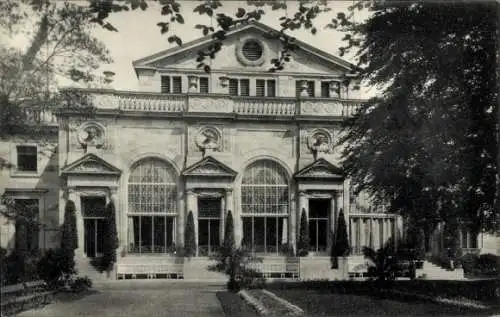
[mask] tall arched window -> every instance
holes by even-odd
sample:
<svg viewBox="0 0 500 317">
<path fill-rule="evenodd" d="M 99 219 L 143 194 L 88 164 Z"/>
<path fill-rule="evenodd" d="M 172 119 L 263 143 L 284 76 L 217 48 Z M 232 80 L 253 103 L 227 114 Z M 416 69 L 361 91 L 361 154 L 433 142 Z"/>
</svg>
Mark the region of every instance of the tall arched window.
<svg viewBox="0 0 500 317">
<path fill-rule="evenodd" d="M 162 253 L 174 251 L 173 248 L 175 240 L 175 217 L 177 213 L 177 176 L 175 171 L 171 165 L 159 159 L 151 158 L 140 160 L 134 167 L 131 172 L 128 183 L 128 212 L 129 252 L 140 253 Z"/>
<path fill-rule="evenodd" d="M 282 246 L 288 242 L 288 224 L 289 202 L 288 176 L 284 168 L 274 161 L 265 159 L 253 162 L 246 169 L 243 176 L 241 188 L 242 206 L 243 238 L 243 245 L 254 252 L 276 254 L 284 250 Z"/>
</svg>

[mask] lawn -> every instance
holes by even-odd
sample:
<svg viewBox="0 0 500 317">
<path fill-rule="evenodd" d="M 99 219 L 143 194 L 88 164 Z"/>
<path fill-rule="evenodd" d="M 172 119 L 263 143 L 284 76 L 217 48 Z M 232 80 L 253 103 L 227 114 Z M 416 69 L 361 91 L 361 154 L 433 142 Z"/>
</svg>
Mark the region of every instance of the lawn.
<svg viewBox="0 0 500 317">
<path fill-rule="evenodd" d="M 308 317 L 315 316 L 421 316 L 491 316 L 493 312 L 491 310 L 487 311 L 481 311 L 477 310 L 444 305 L 414 300 L 398 301 L 392 299 L 348 294 L 342 294 L 313 290 L 277 290 L 271 290 L 277 295 L 302 308 Z"/>
<path fill-rule="evenodd" d="M 245 302 L 238 294 L 232 292 L 226 291 L 218 292 L 217 291 L 216 295 L 220 302 L 223 310 L 226 317 L 259 317 L 259 314 L 251 307 L 247 304 Z"/>
</svg>

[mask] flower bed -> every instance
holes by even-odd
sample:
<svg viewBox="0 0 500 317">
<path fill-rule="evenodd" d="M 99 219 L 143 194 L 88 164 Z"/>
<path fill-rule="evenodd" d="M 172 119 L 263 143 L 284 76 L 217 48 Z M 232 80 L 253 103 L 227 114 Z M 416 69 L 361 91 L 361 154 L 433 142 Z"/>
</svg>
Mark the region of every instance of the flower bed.
<svg viewBox="0 0 500 317">
<path fill-rule="evenodd" d="M 380 294 L 388 290 L 446 298 L 462 298 L 490 302 L 496 302 L 500 296 L 500 279 L 493 280 L 459 281 L 429 280 L 397 281 L 382 284 L 375 281 L 315 281 L 293 282 L 273 282 L 268 284 L 266 288 L 271 290 L 276 289 L 305 289 L 336 293 L 344 293 L 364 295 L 373 295 Z"/>
</svg>

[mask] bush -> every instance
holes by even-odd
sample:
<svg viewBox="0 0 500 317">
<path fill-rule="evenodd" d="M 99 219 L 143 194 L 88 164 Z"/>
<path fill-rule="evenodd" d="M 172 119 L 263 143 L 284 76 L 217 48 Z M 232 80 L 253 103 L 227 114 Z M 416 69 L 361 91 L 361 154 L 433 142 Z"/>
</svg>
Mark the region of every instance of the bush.
<svg viewBox="0 0 500 317">
<path fill-rule="evenodd" d="M 350 250 L 349 245 L 347 234 L 347 230 L 346 223 L 342 209 L 341 208 L 338 218 L 336 232 L 334 236 L 334 242 L 332 246 L 331 252 L 332 268 L 338 268 L 338 257 L 343 257 L 349 255 Z"/>
<path fill-rule="evenodd" d="M 103 270 L 110 272 L 117 260 L 116 253 L 118 246 L 118 238 L 116 224 L 116 213 L 114 204 L 111 200 L 106 207 L 106 230 L 104 234 L 103 241 L 103 255 L 101 261 L 102 266 Z"/>
<path fill-rule="evenodd" d="M 70 250 L 62 248 L 59 248 L 55 250 L 51 249 L 47 250 L 38 262 L 37 268 L 39 276 L 50 286 L 58 286 L 65 283 L 68 280 L 75 274 L 76 274 L 74 256 L 74 252 Z"/>
<path fill-rule="evenodd" d="M 184 255 L 184 256 L 189 257 L 195 256 L 196 254 L 196 243 L 194 227 L 194 220 L 193 216 L 192 211 L 189 211 L 187 218 L 185 233 Z"/>
<path fill-rule="evenodd" d="M 460 262 L 464 270 L 464 273 L 475 276 L 498 276 L 498 265 L 499 257 L 495 255 L 491 254 L 483 254 L 479 256 L 475 254 L 467 254 L 461 257 Z"/>
<path fill-rule="evenodd" d="M 300 230 L 297 251 L 298 256 L 304 257 L 303 256 L 308 256 L 309 244 L 309 227 L 307 219 L 307 217 L 305 209 L 302 209 L 300 226 Z"/>
<path fill-rule="evenodd" d="M 92 282 L 90 278 L 86 276 L 84 277 L 77 277 L 69 281 L 69 287 L 72 292 L 78 293 L 87 289 L 92 288 Z"/>
</svg>

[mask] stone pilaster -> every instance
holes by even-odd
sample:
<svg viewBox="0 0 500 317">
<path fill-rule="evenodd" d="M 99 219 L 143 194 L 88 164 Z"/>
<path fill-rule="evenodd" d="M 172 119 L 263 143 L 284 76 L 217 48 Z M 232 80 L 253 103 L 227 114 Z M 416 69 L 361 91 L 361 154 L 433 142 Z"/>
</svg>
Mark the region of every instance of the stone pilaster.
<svg viewBox="0 0 500 317">
<path fill-rule="evenodd" d="M 290 206 L 289 223 L 289 246 L 293 249 L 294 255 L 296 252 L 296 245 L 297 229 L 296 231 L 297 225 L 297 216 L 298 212 L 296 207 L 296 203 L 294 199 L 292 199 L 291 202 Z"/>
<path fill-rule="evenodd" d="M 219 236 L 219 240 L 221 244 L 221 246 L 224 240 L 225 221 L 226 210 L 225 201 L 226 203 L 226 199 L 225 197 L 221 197 L 221 204 L 220 217 Z"/>
<path fill-rule="evenodd" d="M 84 235 L 83 210 L 81 205 L 80 196 L 76 189 L 71 187 L 72 188 L 68 188 L 68 200 L 74 201 L 75 207 L 75 212 L 76 222 L 78 241 L 78 247 L 75 251 L 75 255 L 84 256 L 84 242 L 85 244 Z"/>
</svg>

